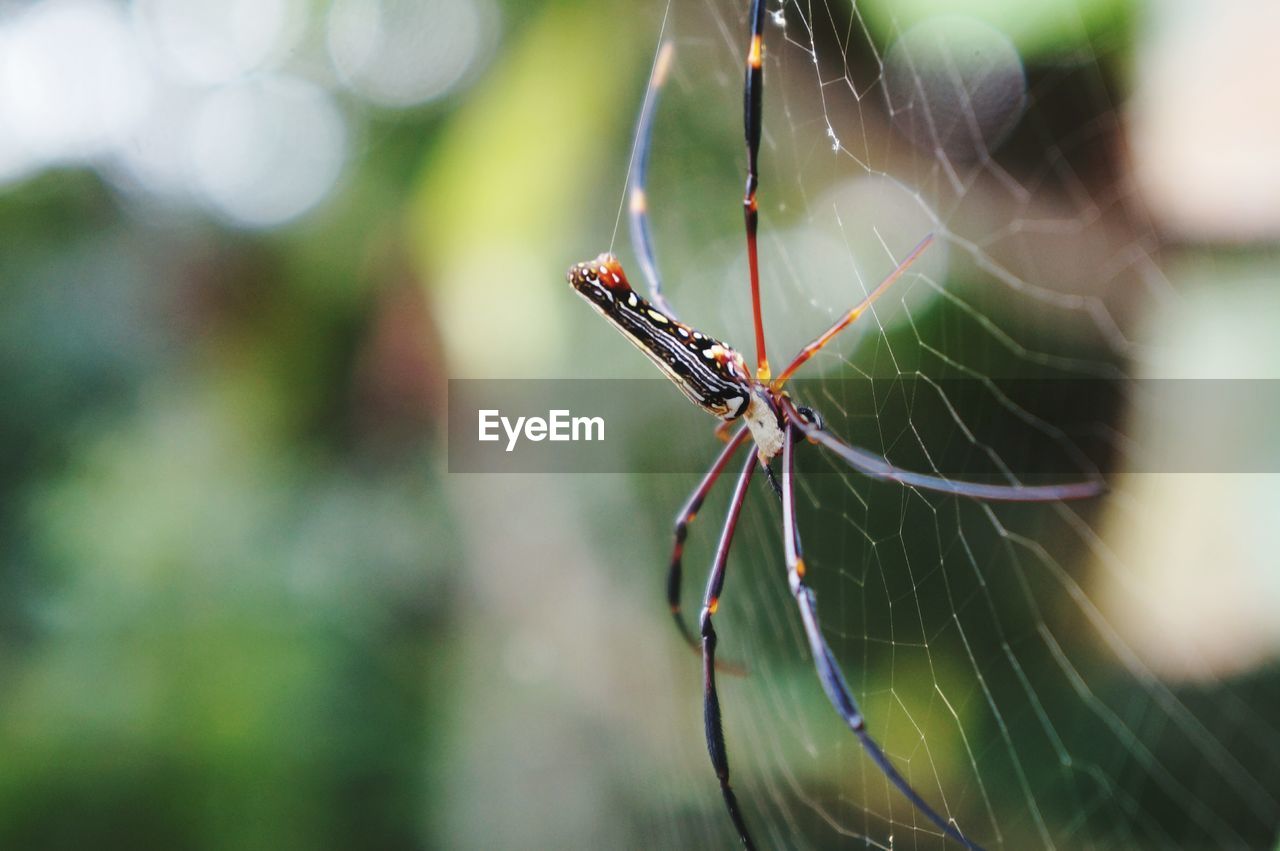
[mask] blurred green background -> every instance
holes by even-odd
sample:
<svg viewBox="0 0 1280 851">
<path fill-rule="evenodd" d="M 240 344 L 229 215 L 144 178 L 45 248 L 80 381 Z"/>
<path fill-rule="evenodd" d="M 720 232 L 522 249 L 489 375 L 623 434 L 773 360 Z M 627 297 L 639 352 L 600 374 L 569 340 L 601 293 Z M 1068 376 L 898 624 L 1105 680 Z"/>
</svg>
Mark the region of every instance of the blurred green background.
<svg viewBox="0 0 1280 851">
<path fill-rule="evenodd" d="M 696 475 L 448 475 L 444 422 L 448 378 L 649 377 L 648 365 L 572 297 L 562 269 L 610 247 L 630 156 L 630 131 L 661 30 L 678 44 L 677 69 L 660 113 L 650 196 L 661 261 L 685 318 L 744 346 L 749 339 L 741 240 L 740 55 L 746 4 L 487 0 L 46 0 L 0 6 L 0 848 L 729 848 L 734 844 L 702 743 L 698 666 L 673 636 L 660 590 L 671 517 Z M 1277 198 L 1276 65 L 1264 40 L 1280 23 L 1264 3 L 1241 12 L 1103 0 L 771 3 L 761 242 L 770 332 L 780 352 L 799 346 L 849 301 L 849 278 L 875 279 L 928 229 L 941 240 L 878 324 L 813 365 L 828 378 L 965 377 L 1057 370 L 1068 376 L 1275 378 Z M 825 474 L 806 485 L 804 526 L 828 634 L 876 733 L 923 794 L 989 847 L 1271 847 L 1280 817 L 1280 685 L 1274 477 L 1120 476 L 1108 501 L 1061 510 L 988 509 Z M 725 654 L 748 662 L 752 676 L 724 685 L 730 755 L 750 819 L 766 847 L 943 847 L 939 835 L 877 776 L 825 705 L 784 587 L 776 506 L 761 487 L 745 514 L 722 618 Z M 1161 435 L 1185 452 L 1251 418 L 1251 411 L 1168 411 L 1150 397 L 1128 409 L 1080 412 L 1119 459 Z M 979 454 L 958 426 L 912 422 L 912 409 L 843 396 L 834 381 L 818 403 L 838 428 L 887 449 L 913 434 L 938 453 Z M 717 445 L 673 390 L 671 407 L 627 432 L 638 469 L 656 452 L 708 463 Z M 975 85 L 959 118 L 993 116 L 974 150 L 939 97 L 972 80 L 1013 80 L 1013 95 Z M 925 67 L 975 21 L 986 66 Z M 996 457 L 1016 455 L 1028 433 L 965 412 Z M 695 601 L 715 529 L 698 529 L 691 542 L 686 597 Z M 1247 432 L 1260 458 L 1276 458 L 1274 429 Z M 893 51 L 909 32 L 928 34 L 919 53 Z M 713 527 L 724 493 L 703 512 Z"/>
</svg>

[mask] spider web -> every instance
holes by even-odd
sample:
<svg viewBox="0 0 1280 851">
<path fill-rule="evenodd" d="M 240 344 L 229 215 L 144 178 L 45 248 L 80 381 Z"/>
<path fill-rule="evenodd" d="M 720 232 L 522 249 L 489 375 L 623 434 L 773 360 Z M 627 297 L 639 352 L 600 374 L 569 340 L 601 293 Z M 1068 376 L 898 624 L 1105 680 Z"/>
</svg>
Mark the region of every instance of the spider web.
<svg viewBox="0 0 1280 851">
<path fill-rule="evenodd" d="M 913 28 L 890 18 L 892 4 L 768 3 L 764 140 L 761 170 L 761 267 L 770 355 L 775 368 L 878 282 L 926 232 L 937 242 L 868 316 L 805 367 L 795 395 L 822 412 L 832 430 L 909 468 L 966 477 L 1018 477 L 1044 457 L 1058 480 L 1088 478 L 1100 462 L 1122 472 L 1148 440 L 1157 408 L 1136 386 L 1167 354 L 1149 316 L 1182 309 L 1187 301 L 1124 168 L 1118 69 L 1129 39 L 1124 21 L 1098 27 L 1069 3 L 1064 50 L 1018 47 L 989 26 L 958 17 Z M 808 447 L 801 464 L 800 523 L 824 632 L 877 739 L 916 789 L 970 838 L 987 847 L 1271 847 L 1280 817 L 1280 742 L 1273 642 L 1215 655 L 1198 643 L 1214 630 L 1223 609 L 1175 601 L 1136 529 L 1160 532 L 1186 516 L 1169 510 L 1168 494 L 1184 493 L 1193 516 L 1222 510 L 1193 496 L 1204 480 L 1167 474 L 1110 477 L 1112 490 L 1103 500 L 1034 506 L 987 505 L 870 481 Z M 719 621 L 723 657 L 745 661 L 751 676 L 720 679 L 733 781 L 759 843 L 766 847 L 937 848 L 950 844 L 880 775 L 823 696 L 782 568 L 778 503 L 757 483 L 740 524 Z M 655 132 L 650 188 L 659 258 L 681 317 L 752 352 L 741 220 L 741 67 L 747 3 L 707 3 L 676 7 L 665 27 L 678 52 Z M 734 840 L 704 753 L 681 751 L 655 836 L 666 847 L 728 847 Z M 1125 390 L 1125 405 L 1088 404 L 1060 423 L 1001 389 L 1011 377 L 1109 383 Z M 730 487 L 722 482 L 691 538 L 685 599 L 695 602 Z M 675 507 L 694 480 L 663 476 L 650 505 Z"/>
</svg>

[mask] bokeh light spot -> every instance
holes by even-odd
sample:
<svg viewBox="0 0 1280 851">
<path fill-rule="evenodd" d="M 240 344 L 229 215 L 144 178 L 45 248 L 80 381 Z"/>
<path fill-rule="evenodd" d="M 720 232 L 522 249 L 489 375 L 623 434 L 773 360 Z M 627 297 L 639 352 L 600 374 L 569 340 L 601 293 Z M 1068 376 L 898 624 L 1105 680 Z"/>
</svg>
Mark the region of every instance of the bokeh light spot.
<svg viewBox="0 0 1280 851">
<path fill-rule="evenodd" d="M 492 42 L 497 22 L 497 10 L 486 0 L 335 0 L 328 18 L 328 48 L 334 67 L 346 85 L 358 94 L 384 107 L 407 107 L 439 98 L 457 87 Z"/>
<path fill-rule="evenodd" d="M 0 162 L 9 161 L 11 170 L 15 169 L 19 148 L 26 150 L 28 165 L 92 159 L 125 138 L 146 111 L 150 83 L 133 47 L 127 22 L 118 6 L 96 0 L 73 0 L 36 5 L 10 22 L 0 57 L 0 130 L 6 137 Z"/>
<path fill-rule="evenodd" d="M 298 32 L 298 15 L 291 0 L 135 0 L 134 21 L 141 40 L 156 52 L 159 63 L 170 73 L 189 82 L 212 84 L 229 82 L 248 72 L 268 66 L 290 46 Z"/>
<path fill-rule="evenodd" d="M 306 212 L 324 198 L 338 179 L 346 152 L 346 131 L 343 119 L 327 93 L 312 85 L 292 78 L 268 77 L 224 88 L 208 96 L 191 123 L 188 140 L 192 182 L 211 207 L 233 223 L 249 227 L 274 227 Z"/>
<path fill-rule="evenodd" d="M 1009 37 L 989 25 L 965 16 L 945 15 L 926 20 L 907 31 L 889 50 L 884 71 L 885 89 L 895 127 L 922 150 L 965 161 L 981 159 L 993 152 L 1019 122 L 1026 105 L 1026 79 L 1021 58 Z"/>
</svg>

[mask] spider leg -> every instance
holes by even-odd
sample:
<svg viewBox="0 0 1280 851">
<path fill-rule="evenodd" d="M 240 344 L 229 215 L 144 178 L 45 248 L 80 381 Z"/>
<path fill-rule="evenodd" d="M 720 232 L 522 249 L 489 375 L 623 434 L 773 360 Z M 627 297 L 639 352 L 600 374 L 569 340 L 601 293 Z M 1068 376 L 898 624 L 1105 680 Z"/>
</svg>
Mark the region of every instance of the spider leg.
<svg viewBox="0 0 1280 851">
<path fill-rule="evenodd" d="M 765 344 L 760 298 L 757 241 L 758 209 L 756 195 L 759 180 L 758 169 L 758 156 L 762 132 L 763 54 L 763 32 L 765 12 L 764 0 L 753 0 L 750 12 L 750 36 L 744 86 L 744 129 L 748 161 L 748 170 L 743 202 L 757 359 L 757 380 L 768 381 L 770 373 Z"/>
<path fill-rule="evenodd" d="M 777 478 L 769 464 L 764 464 L 763 467 L 770 485 L 773 490 L 780 499 L 782 495 L 781 487 Z"/>
<path fill-rule="evenodd" d="M 930 821 L 948 836 L 970 849 L 981 851 L 980 847 L 968 839 L 950 822 L 937 813 L 896 769 L 882 749 L 866 730 L 865 721 L 851 693 L 840 669 L 821 632 L 817 614 L 815 593 L 804 583 L 805 566 L 796 518 L 793 454 L 796 430 L 788 427 L 784 437 L 782 470 L 784 545 L 790 588 L 796 599 L 819 678 L 830 701 L 850 729 L 858 738 L 866 752 L 895 787 Z"/>
<path fill-rule="evenodd" d="M 646 191 L 648 163 L 657 101 L 668 74 L 674 52 L 674 42 L 666 41 L 661 45 L 653 68 L 636 129 L 635 154 L 636 161 L 629 184 L 629 215 L 631 239 L 650 292 L 650 302 L 659 310 L 671 317 L 676 315 L 662 293 L 661 282 L 657 267 L 650 229 Z"/>
<path fill-rule="evenodd" d="M 704 701 L 704 718 L 707 747 L 731 819 L 745 848 L 755 849 L 729 780 L 729 767 L 725 742 L 722 730 L 720 706 L 715 681 L 715 654 L 717 638 L 712 621 L 724 583 L 728 554 L 751 479 L 758 462 L 758 453 L 750 452 L 737 482 L 708 580 L 700 621 L 703 653 Z"/>
<path fill-rule="evenodd" d="M 689 525 L 693 522 L 703 503 L 734 454 L 750 433 L 746 427 L 742 427 L 733 435 L 677 515 L 674 528 L 674 545 L 667 577 L 667 595 L 672 617 L 683 639 L 695 653 L 701 653 L 701 647 L 682 617 L 680 598 L 681 588 L 683 552 Z M 739 666 L 721 663 L 720 670 L 739 675 L 745 674 L 745 670 Z"/>
<path fill-rule="evenodd" d="M 934 236 L 930 234 L 923 238 L 903 260 L 860 302 L 848 311 L 825 332 L 805 346 L 801 350 L 786 368 L 773 383 L 773 389 L 780 389 L 785 383 L 799 368 L 860 316 L 894 283 L 902 276 L 932 242 Z"/>
<path fill-rule="evenodd" d="M 826 429 L 804 419 L 790 400 L 784 397 L 781 401 L 789 422 L 808 439 L 834 452 L 855 469 L 871 478 L 897 482 L 905 485 L 987 501 L 1042 502 L 1094 497 L 1104 492 L 1105 484 L 1098 480 L 1039 486 L 1003 485 L 956 481 L 940 477 L 900 469 L 881 456 L 863 449 L 849 445 Z"/>
</svg>

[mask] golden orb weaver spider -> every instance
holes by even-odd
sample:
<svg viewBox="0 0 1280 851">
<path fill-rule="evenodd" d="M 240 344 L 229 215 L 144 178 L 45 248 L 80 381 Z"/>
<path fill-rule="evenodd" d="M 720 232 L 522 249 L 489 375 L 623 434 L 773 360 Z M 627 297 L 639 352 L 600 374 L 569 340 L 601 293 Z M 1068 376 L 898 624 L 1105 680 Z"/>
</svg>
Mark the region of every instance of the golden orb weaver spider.
<svg viewBox="0 0 1280 851">
<path fill-rule="evenodd" d="M 673 552 L 668 571 L 667 591 L 670 608 L 681 635 L 703 658 L 704 718 L 707 747 L 730 818 L 745 848 L 755 847 L 729 779 L 729 766 L 715 679 L 717 635 L 713 623 L 725 579 L 728 554 L 752 476 L 762 465 L 782 500 L 784 552 L 791 592 L 796 599 L 817 672 L 827 697 L 874 763 L 913 806 L 947 836 L 971 849 L 981 848 L 929 805 L 897 770 L 871 734 L 839 667 L 820 630 L 814 593 L 805 583 L 805 567 L 797 523 L 793 456 L 797 436 L 830 450 L 859 472 L 873 478 L 979 500 L 1032 502 L 1087 498 L 1102 493 L 1102 483 L 1093 481 L 1041 486 L 979 484 L 902 470 L 881 456 L 848 444 L 831 433 L 814 410 L 795 404 L 783 387 L 796 370 L 865 312 L 932 243 L 932 235 L 926 236 L 874 290 L 798 353 L 775 379 L 767 359 L 760 302 L 756 243 L 758 160 L 762 123 L 764 1 L 752 0 L 744 92 L 744 121 L 748 166 L 743 203 L 757 361 L 754 377 L 735 349 L 679 321 L 663 294 L 650 236 L 645 189 L 648 156 L 657 97 L 669 69 L 674 46 L 668 41 L 660 48 L 635 132 L 636 164 L 628 185 L 631 235 L 651 297 L 645 300 L 632 289 L 617 259 L 608 253 L 570 267 L 567 278 L 576 291 L 662 371 L 692 402 L 723 421 L 716 432 L 724 437 L 734 422 L 743 421 L 676 517 Z M 700 643 L 681 617 L 680 596 L 683 549 L 688 528 L 709 492 L 749 435 L 757 450 L 749 454 L 739 474 L 710 571 L 700 616 Z M 782 458 L 779 486 L 769 466 L 779 454 Z"/>
</svg>

